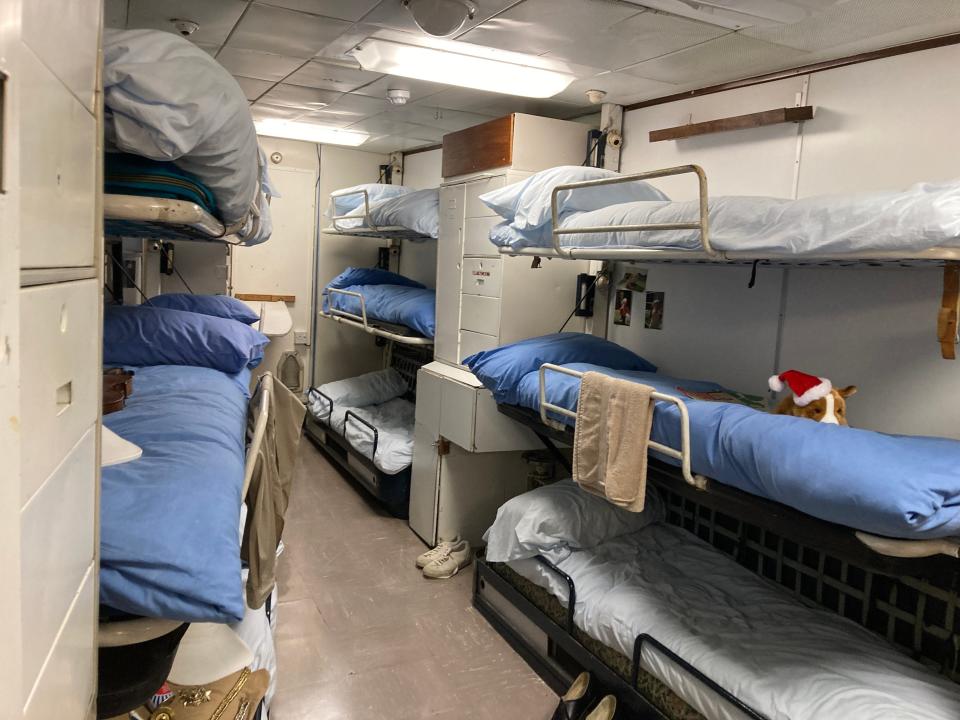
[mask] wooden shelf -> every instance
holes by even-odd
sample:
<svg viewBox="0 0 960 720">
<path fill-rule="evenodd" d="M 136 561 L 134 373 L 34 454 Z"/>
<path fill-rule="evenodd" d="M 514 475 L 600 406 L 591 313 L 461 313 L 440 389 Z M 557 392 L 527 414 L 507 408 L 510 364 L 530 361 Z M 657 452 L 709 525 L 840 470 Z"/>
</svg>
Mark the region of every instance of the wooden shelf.
<svg viewBox="0 0 960 720">
<path fill-rule="evenodd" d="M 697 123 L 693 123 L 659 130 L 650 131 L 649 137 L 650 142 L 681 139 L 699 135 L 730 131 L 812 119 L 814 114 L 814 106 L 803 106 L 799 107 L 781 108 Z"/>
</svg>

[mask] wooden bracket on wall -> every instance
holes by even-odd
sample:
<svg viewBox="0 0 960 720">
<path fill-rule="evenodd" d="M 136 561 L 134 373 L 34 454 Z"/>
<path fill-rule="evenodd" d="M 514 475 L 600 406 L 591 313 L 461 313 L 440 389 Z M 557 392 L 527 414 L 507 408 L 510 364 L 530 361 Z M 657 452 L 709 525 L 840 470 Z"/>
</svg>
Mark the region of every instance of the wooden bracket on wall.
<svg viewBox="0 0 960 720">
<path fill-rule="evenodd" d="M 944 359 L 956 359 L 956 347 L 958 339 L 958 327 L 960 327 L 960 262 L 949 261 L 944 264 L 943 287 L 941 306 L 938 313 L 937 328 L 937 333 L 941 348 L 941 354 Z"/>
<path fill-rule="evenodd" d="M 681 139 L 694 136 L 765 126 L 790 122 L 799 122 L 812 119 L 814 115 L 814 106 L 806 106 L 780 108 L 737 116 L 684 125 L 658 130 L 649 131 L 649 142 Z"/>
</svg>

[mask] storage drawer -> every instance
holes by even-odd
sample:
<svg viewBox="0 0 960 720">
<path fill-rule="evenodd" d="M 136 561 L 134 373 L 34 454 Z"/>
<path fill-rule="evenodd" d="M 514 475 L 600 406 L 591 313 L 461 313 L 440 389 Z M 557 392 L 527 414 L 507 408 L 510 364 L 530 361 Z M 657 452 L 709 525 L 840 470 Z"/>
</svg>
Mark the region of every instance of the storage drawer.
<svg viewBox="0 0 960 720">
<path fill-rule="evenodd" d="M 96 655 L 95 632 L 96 605 L 95 600 L 95 569 L 91 566 L 85 575 L 80 592 L 72 591 L 70 597 L 73 601 L 68 618 L 56 640 L 55 645 L 26 703 L 23 716 L 24 720 L 85 720 L 89 717 L 88 712 L 94 698 L 95 688 L 94 684 Z M 35 643 L 30 637 L 25 646 Z"/>
<path fill-rule="evenodd" d="M 463 330 L 460 334 L 460 348 L 461 360 L 478 352 L 491 349 L 499 345 L 499 338 L 496 336 L 489 335 Z"/>
<path fill-rule="evenodd" d="M 500 325 L 500 299 L 474 295 L 461 295 L 461 329 L 497 336 L 499 335 Z"/>
<path fill-rule="evenodd" d="M 60 0 L 30 0 L 23 4 L 22 32 L 24 41 L 36 55 L 82 103 L 91 115 L 95 109 L 95 93 L 98 58 L 98 39 L 103 5 L 98 2 L 64 2 Z M 92 135 L 89 139 L 91 147 L 95 141 Z"/>
<path fill-rule="evenodd" d="M 22 68 L 21 131 L 20 146 L 33 150 L 24 154 L 20 169 L 21 195 L 21 268 L 90 267 L 95 265 L 96 164 L 97 156 L 95 119 L 65 87 L 29 52 L 24 52 Z"/>
<path fill-rule="evenodd" d="M 97 419 L 100 384 L 99 286 L 96 279 L 24 288 L 20 291 L 21 357 L 21 480 L 21 504 L 27 501 Z"/>
<path fill-rule="evenodd" d="M 94 537 L 96 485 L 96 427 L 91 425 L 79 443 L 33 496 L 21 512 L 21 584 L 23 637 L 29 640 L 23 646 L 24 698 L 32 686 L 65 618 L 87 571 L 94 559 Z"/>
<path fill-rule="evenodd" d="M 492 227 L 500 222 L 502 218 L 496 215 L 482 218 L 466 218 L 464 226 L 464 256 L 489 256 L 498 257 L 498 248 L 490 241 L 490 231 Z"/>
<path fill-rule="evenodd" d="M 503 262 L 501 258 L 464 258 L 462 268 L 461 291 L 465 294 L 489 297 L 500 297 L 501 292 Z"/>
<path fill-rule="evenodd" d="M 496 216 L 495 212 L 479 200 L 479 196 L 487 192 L 504 187 L 506 183 L 506 175 L 498 175 L 493 177 L 467 182 L 465 186 L 465 218 Z"/>
</svg>

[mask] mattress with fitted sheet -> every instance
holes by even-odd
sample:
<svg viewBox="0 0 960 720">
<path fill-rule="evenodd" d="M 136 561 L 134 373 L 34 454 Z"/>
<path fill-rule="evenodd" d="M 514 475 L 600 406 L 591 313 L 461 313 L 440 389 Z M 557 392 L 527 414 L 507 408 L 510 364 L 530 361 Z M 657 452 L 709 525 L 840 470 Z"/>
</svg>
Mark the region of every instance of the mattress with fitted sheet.
<svg viewBox="0 0 960 720">
<path fill-rule="evenodd" d="M 546 549 L 543 554 L 574 580 L 576 592 L 575 624 L 594 639 L 632 658 L 636 636 L 646 633 L 759 713 L 773 720 L 797 720 L 901 718 L 905 720 L 946 720 L 960 717 L 960 687 L 920 665 L 862 627 L 835 614 L 803 604 L 682 529 L 658 522 L 642 530 L 606 541 L 596 547 L 556 553 Z M 642 649 L 641 665 L 705 716 L 721 720 L 742 720 L 748 716 L 648 643 Z M 567 583 L 532 558 L 507 562 L 517 573 L 549 591 L 567 605 Z"/>
<path fill-rule="evenodd" d="M 104 416 L 104 425 L 144 450 L 140 459 L 102 469 L 100 517 L 100 600 L 104 605 L 136 615 L 194 622 L 239 622 L 245 609 L 241 572 L 239 527 L 245 462 L 245 438 L 250 370 L 231 375 L 203 367 L 166 365 L 135 368 L 134 391 L 123 410 Z"/>
<path fill-rule="evenodd" d="M 807 419 L 766 413 L 741 404 L 700 400 L 687 394 L 722 392 L 725 388 L 715 383 L 675 378 L 662 374 L 639 371 L 619 371 L 585 363 L 571 363 L 563 366 L 581 372 L 594 371 L 633 382 L 640 382 L 685 401 L 689 413 L 692 471 L 747 492 L 786 504 L 815 517 L 876 534 L 909 539 L 946 537 L 960 534 L 960 441 L 945 438 L 891 435 L 869 430 L 818 423 Z M 680 446 L 679 410 L 670 403 L 657 402 L 651 438 L 675 448 Z M 571 410 L 576 410 L 580 379 L 550 372 L 546 378 L 546 395 L 549 402 Z M 539 374 L 536 370 L 521 377 L 515 392 L 520 406 L 539 411 Z M 554 418 L 572 426 L 573 419 L 558 415 Z M 659 455 L 660 459 L 676 464 L 674 459 Z"/>
<path fill-rule="evenodd" d="M 398 196 L 369 203 L 369 218 L 374 225 L 381 228 L 390 227 L 401 227 L 432 238 L 437 238 L 439 233 L 439 213 L 438 208 L 439 192 L 437 188 L 409 192 Z M 338 230 L 370 229 L 366 219 L 367 209 L 362 204 L 347 213 L 353 217 L 334 221 L 334 227 Z"/>
<path fill-rule="evenodd" d="M 960 247 L 960 180 L 935 184 L 918 184 L 905 191 L 816 196 L 794 200 L 766 197 L 722 196 L 709 199 L 709 239 L 715 250 L 746 252 L 761 258 L 766 253 L 802 256 L 845 255 L 869 256 L 870 252 L 916 253 L 935 247 Z M 611 205 L 587 212 L 568 212 L 561 217 L 560 226 L 565 229 L 657 223 L 697 222 L 699 218 L 699 201 L 638 201 Z M 606 233 L 573 233 L 560 236 L 562 247 L 605 248 L 639 248 L 694 251 L 702 249 L 699 230 L 632 231 L 620 230 Z M 532 247 L 553 247 L 552 224 L 521 230 L 504 221 L 491 230 L 490 239 L 495 245 L 516 250 Z"/>
</svg>

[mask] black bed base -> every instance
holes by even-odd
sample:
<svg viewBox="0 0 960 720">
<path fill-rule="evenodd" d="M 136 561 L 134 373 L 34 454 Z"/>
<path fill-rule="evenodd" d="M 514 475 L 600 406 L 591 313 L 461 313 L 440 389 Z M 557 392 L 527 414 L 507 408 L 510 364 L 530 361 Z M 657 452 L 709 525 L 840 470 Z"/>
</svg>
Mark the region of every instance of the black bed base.
<svg viewBox="0 0 960 720">
<path fill-rule="evenodd" d="M 323 425 L 308 413 L 304 428 L 306 436 L 330 459 L 342 470 L 382 503 L 393 516 L 404 519 L 408 517 L 411 470 L 410 466 L 399 473 L 390 475 L 383 472 L 368 458 L 360 453 L 342 437 L 328 427 Z M 363 422 L 358 416 L 354 416 L 358 421 Z"/>
</svg>

